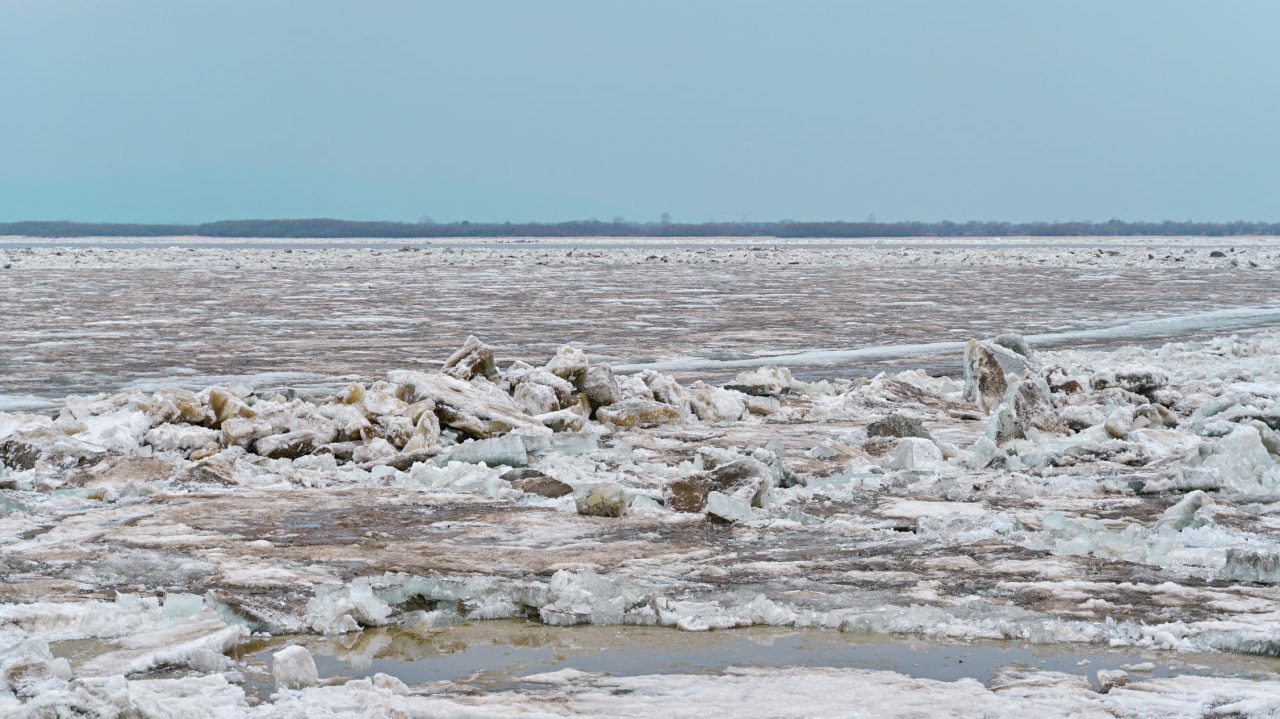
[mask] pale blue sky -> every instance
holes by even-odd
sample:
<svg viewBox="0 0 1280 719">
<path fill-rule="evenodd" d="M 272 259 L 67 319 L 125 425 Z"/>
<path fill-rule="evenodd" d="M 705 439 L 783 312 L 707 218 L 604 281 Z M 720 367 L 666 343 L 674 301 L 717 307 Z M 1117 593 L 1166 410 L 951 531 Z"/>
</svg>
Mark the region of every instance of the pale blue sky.
<svg viewBox="0 0 1280 719">
<path fill-rule="evenodd" d="M 0 220 L 195 222 L 226 218 L 330 216 L 355 219 L 554 220 L 591 217 L 654 220 L 665 210 L 678 220 L 749 219 L 1010 220 L 1280 220 L 1280 2 L 1106 1 L 665 1 L 239 2 L 0 0 Z"/>
</svg>

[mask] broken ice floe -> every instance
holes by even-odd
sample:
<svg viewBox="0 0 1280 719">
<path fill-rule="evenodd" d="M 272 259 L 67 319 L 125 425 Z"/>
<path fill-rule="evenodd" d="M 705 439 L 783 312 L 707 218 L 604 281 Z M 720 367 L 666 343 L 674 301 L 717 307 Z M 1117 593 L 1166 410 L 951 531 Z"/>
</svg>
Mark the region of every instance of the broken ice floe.
<svg viewBox="0 0 1280 719">
<path fill-rule="evenodd" d="M 223 654 L 247 632 L 341 634 L 387 625 L 447 626 L 452 622 L 525 617 L 550 625 L 643 624 L 698 631 L 762 624 L 1050 643 L 1067 641 L 1280 654 L 1280 580 L 1279 335 L 1259 335 L 1107 352 L 1037 351 L 1013 336 L 970 343 L 964 383 L 914 370 L 862 380 L 800 381 L 776 366 L 744 372 L 724 387 L 682 384 L 656 371 L 620 375 L 569 347 L 542 363 L 497 367 L 487 346 L 472 338 L 439 372 L 393 371 L 385 381 L 355 382 L 330 398 L 263 397 L 245 388 L 163 389 L 68 399 L 57 415 L 0 413 L 0 539 L 6 548 L 0 632 L 17 651 L 3 656 L 15 702 L 63 691 L 90 704 L 113 692 L 137 704 L 161 685 L 142 685 L 158 667 L 185 667 L 235 704 L 235 662 Z M 67 667 L 48 651 L 49 641 L 88 638 L 108 642 L 96 659 Z M 295 651 L 280 658 L 281 686 L 310 684 L 307 663 Z"/>
</svg>

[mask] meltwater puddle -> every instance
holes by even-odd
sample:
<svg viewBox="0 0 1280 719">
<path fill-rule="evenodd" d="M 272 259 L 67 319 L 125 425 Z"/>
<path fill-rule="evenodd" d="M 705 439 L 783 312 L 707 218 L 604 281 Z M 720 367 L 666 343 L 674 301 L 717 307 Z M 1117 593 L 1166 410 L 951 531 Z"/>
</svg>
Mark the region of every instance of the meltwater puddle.
<svg viewBox="0 0 1280 719">
<path fill-rule="evenodd" d="M 1190 674 L 1274 679 L 1280 676 L 1280 659 L 1232 654 L 1152 652 L 1133 648 L 1111 649 L 1089 645 L 1033 645 L 992 641 L 947 643 L 893 635 L 857 635 L 828 630 L 761 627 L 694 633 L 659 627 L 554 627 L 518 620 L 498 620 L 420 631 L 403 628 L 377 628 L 338 637 L 309 636 L 253 638 L 237 649 L 247 694 L 260 700 L 272 693 L 271 654 L 291 644 L 303 645 L 313 653 L 322 682 L 335 684 L 384 672 L 410 685 L 449 680 L 492 692 L 543 686 L 522 681 L 522 677 L 565 669 L 619 676 L 719 673 L 731 667 L 828 667 L 891 671 L 914 677 L 948 681 L 971 677 L 985 683 L 994 678 L 1000 668 L 1013 665 L 1084 676 L 1098 690 L 1097 670 L 1127 670 L 1135 679 Z"/>
</svg>

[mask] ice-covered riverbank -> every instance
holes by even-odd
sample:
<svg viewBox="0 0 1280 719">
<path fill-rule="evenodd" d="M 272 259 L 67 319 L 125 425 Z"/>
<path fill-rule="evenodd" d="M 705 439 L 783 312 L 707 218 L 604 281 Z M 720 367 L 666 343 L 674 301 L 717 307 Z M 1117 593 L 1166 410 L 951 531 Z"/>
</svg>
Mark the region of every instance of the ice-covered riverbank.
<svg viewBox="0 0 1280 719">
<path fill-rule="evenodd" d="M 819 668 L 621 679 L 569 673 L 525 679 L 532 688 L 473 694 L 460 685 L 405 686 L 390 676 L 280 692 L 265 704 L 248 709 L 235 650 L 249 633 L 355 635 L 370 627 L 434 630 L 457 623 L 526 616 L 547 625 L 653 625 L 694 632 L 757 625 L 827 628 L 844 632 L 1199 651 L 1280 655 L 1280 518 L 1280 334 L 1264 333 L 1146 349 L 1034 352 L 1012 335 L 967 345 L 963 379 L 916 371 L 804 383 L 780 367 L 748 370 L 723 387 L 680 383 L 658 371 L 618 375 L 570 347 L 527 363 L 496 363 L 490 347 L 471 341 L 438 371 L 396 371 L 322 398 L 261 396 L 244 387 L 129 392 L 69 399 L 58 415 L 0 413 L 3 570 L 0 615 L 8 713 L 58 706 L 151 714 L 184 701 L 229 715 L 361 711 L 601 714 L 704 712 L 755 686 L 746 715 L 846 715 L 871 705 L 836 707 L 835 693 L 882 698 L 884 710 L 956 708 L 962 714 L 1077 711 L 1120 716 L 1251 714 L 1280 708 L 1280 682 L 1264 678 L 1144 679 L 1107 674 L 1103 695 L 1079 677 L 1012 670 L 990 682 L 937 683 L 893 673 Z M 306 656 L 293 651 L 280 657 L 280 686 L 311 684 Z M 54 656 L 49 643 L 75 640 L 96 648 L 66 660 Z"/>
</svg>

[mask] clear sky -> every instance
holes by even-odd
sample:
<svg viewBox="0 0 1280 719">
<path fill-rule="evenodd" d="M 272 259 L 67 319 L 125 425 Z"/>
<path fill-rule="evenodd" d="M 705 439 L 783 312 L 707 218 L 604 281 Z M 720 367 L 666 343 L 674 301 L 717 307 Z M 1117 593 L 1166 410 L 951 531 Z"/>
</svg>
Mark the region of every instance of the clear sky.
<svg viewBox="0 0 1280 719">
<path fill-rule="evenodd" d="M 0 0 L 0 220 L 195 222 L 229 218 L 338 217 L 354 219 L 544 221 L 593 217 L 649 221 L 668 211 L 676 221 L 812 219 L 944 220 L 1280 220 L 1280 2 L 1215 0 L 1000 1 L 610 0 L 323 1 Z"/>
</svg>

